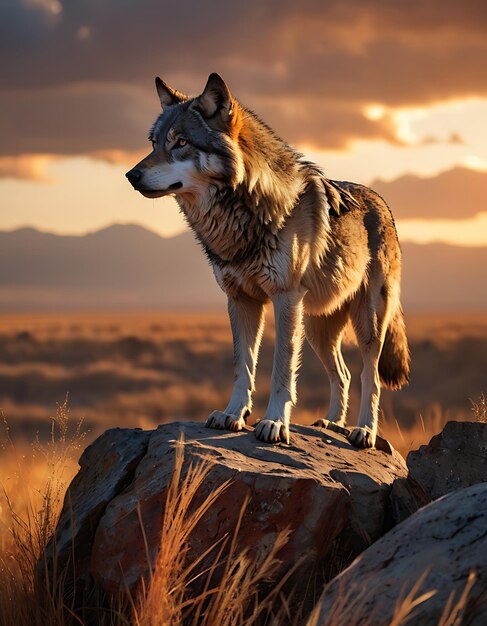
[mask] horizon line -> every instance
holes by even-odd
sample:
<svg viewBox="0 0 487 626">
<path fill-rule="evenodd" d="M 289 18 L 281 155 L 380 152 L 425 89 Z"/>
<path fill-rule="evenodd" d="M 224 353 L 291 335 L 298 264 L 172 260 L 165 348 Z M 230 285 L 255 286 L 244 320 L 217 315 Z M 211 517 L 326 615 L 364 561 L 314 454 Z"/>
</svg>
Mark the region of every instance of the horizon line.
<svg viewBox="0 0 487 626">
<path fill-rule="evenodd" d="M 63 232 L 43 229 L 37 226 L 30 224 L 20 225 L 16 227 L 8 229 L 0 229 L 0 234 L 13 234 L 22 231 L 33 231 L 40 234 L 51 235 L 56 237 L 77 238 L 78 239 L 103 232 L 116 227 L 127 228 L 136 228 L 156 236 L 165 241 L 171 240 L 186 234 L 191 234 L 191 230 L 187 227 L 179 232 L 169 236 L 163 234 L 145 225 L 135 222 L 112 222 L 98 228 L 81 232 Z M 425 242 L 421 242 L 408 238 L 401 237 L 400 244 L 411 244 L 422 247 L 437 245 L 442 245 L 448 247 L 466 249 L 483 249 L 487 248 L 487 244 L 479 244 L 467 245 L 463 243 L 455 243 L 449 242 L 439 239 L 435 239 Z M 429 220 L 428 221 L 433 222 L 436 220 Z"/>
</svg>

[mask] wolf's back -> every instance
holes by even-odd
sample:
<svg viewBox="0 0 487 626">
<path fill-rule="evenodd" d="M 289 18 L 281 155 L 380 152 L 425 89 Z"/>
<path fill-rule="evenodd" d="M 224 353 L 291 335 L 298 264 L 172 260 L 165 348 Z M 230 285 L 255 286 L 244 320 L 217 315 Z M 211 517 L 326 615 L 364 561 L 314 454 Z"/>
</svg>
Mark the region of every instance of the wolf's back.
<svg viewBox="0 0 487 626">
<path fill-rule="evenodd" d="M 393 390 L 399 389 L 410 381 L 410 353 L 408 345 L 403 314 L 401 306 L 399 305 L 390 322 L 386 332 L 385 339 L 380 358 L 378 368 L 381 381 L 384 386 Z"/>
</svg>

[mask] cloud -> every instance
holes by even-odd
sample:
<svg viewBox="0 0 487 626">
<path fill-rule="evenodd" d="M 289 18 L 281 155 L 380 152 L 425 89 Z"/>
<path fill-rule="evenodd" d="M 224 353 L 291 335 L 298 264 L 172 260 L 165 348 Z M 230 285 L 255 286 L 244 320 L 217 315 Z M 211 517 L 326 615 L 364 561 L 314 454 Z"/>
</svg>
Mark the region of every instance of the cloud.
<svg viewBox="0 0 487 626">
<path fill-rule="evenodd" d="M 38 9 L 46 13 L 54 16 L 59 15 L 62 11 L 62 3 L 58 0 L 22 0 L 22 3 L 25 7 Z"/>
<path fill-rule="evenodd" d="M 91 28 L 88 26 L 84 25 L 79 27 L 77 31 L 77 35 L 80 40 L 85 40 L 90 38 L 91 34 Z"/>
<path fill-rule="evenodd" d="M 47 166 L 58 158 L 54 155 L 30 154 L 22 154 L 24 155 L 13 157 L 0 157 L 0 179 L 16 179 L 39 182 L 52 182 L 53 180 L 46 172 Z"/>
<path fill-rule="evenodd" d="M 406 175 L 389 182 L 374 180 L 369 186 L 383 196 L 391 208 L 396 219 L 402 220 L 419 219 L 464 220 L 475 216 L 482 212 L 487 211 L 486 201 L 487 195 L 487 171 L 477 171 L 462 167 L 457 167 L 430 178 L 424 178 L 413 175 Z"/>
<path fill-rule="evenodd" d="M 128 150 L 100 150 L 87 154 L 93 159 L 116 165 L 120 164 L 123 165 L 132 166 L 143 158 L 147 154 L 148 150 L 136 150 L 132 151 Z"/>
<path fill-rule="evenodd" d="M 299 144 L 314 148 L 342 149 L 358 138 L 365 139 L 384 139 L 392 143 L 398 144 L 402 143 L 397 136 L 395 122 L 389 117 L 385 117 L 379 120 L 371 120 L 366 117 L 362 110 L 351 105 L 337 101 L 314 99 L 284 98 L 280 99 L 262 98 L 256 96 L 254 109 L 282 136 L 291 143 Z"/>
<path fill-rule="evenodd" d="M 371 104 L 378 104 L 390 110 L 473 96 L 487 96 L 487 74 L 484 67 L 487 50 L 487 4 L 480 0 L 386 2 L 382 0 L 332 0 L 326 1 L 250 0 L 165 3 L 155 0 L 132 2 L 86 0 L 61 4 L 56 0 L 26 0 L 18 4 L 11 0 L 0 11 L 0 117 L 5 119 L 0 130 L 5 131 L 9 116 L 15 116 L 18 143 L 8 137 L 1 153 L 35 152 L 86 153 L 93 151 L 142 149 L 146 127 L 155 113 L 152 83 L 157 73 L 180 89 L 194 93 L 201 90 L 210 71 L 222 72 L 237 97 L 264 116 L 289 141 L 309 143 L 325 148 L 341 148 L 355 139 L 380 138 L 393 143 L 404 143 L 391 116 L 369 119 L 363 114 Z"/>
<path fill-rule="evenodd" d="M 20 4 L 4 16 L 1 44 L 3 84 L 9 88 L 23 86 L 28 75 L 31 85 L 65 84 L 74 80 L 143 83 L 159 71 L 169 79 L 186 76 L 184 87 L 193 89 L 208 71 L 219 69 L 238 81 L 245 91 L 260 89 L 268 94 L 282 95 L 299 90 L 303 96 L 330 96 L 382 102 L 389 104 L 423 103 L 468 92 L 485 93 L 487 82 L 483 69 L 486 46 L 487 7 L 481 0 L 466 0 L 460 4 L 455 0 L 412 0 L 408 3 L 379 0 L 330 0 L 326 3 L 316 0 L 305 0 L 299 3 L 283 0 L 225 2 L 213 0 L 203 3 L 191 0 L 174 4 L 169 8 L 157 0 L 121 3 L 117 0 L 82 0 L 76 3 L 65 3 L 60 21 L 53 23 L 28 15 L 25 5 Z M 94 31 L 89 46 L 81 45 L 77 34 L 82 26 Z M 50 0 L 36 0 L 38 4 L 51 6 Z M 12 64 L 12 45 L 17 54 Z M 32 73 L 33 60 L 37 71 Z"/>
<path fill-rule="evenodd" d="M 24 90 L 19 97 L 19 92 L 5 92 L 1 97 L 0 114 L 0 155 L 19 155 L 25 153 L 57 153 L 62 155 L 83 154 L 103 150 L 139 150 L 148 145 L 147 136 L 151 123 L 161 109 L 155 93 L 150 94 L 136 86 L 118 85 L 75 84 L 45 90 L 38 88 Z"/>
<path fill-rule="evenodd" d="M 48 173 L 49 166 L 61 158 L 58 154 L 22 154 L 17 156 L 0 156 L 0 179 L 12 179 L 35 182 L 48 183 L 55 182 L 55 178 Z M 114 165 L 132 166 L 143 158 L 148 150 L 100 150 L 89 153 L 85 155 L 95 160 Z"/>
</svg>

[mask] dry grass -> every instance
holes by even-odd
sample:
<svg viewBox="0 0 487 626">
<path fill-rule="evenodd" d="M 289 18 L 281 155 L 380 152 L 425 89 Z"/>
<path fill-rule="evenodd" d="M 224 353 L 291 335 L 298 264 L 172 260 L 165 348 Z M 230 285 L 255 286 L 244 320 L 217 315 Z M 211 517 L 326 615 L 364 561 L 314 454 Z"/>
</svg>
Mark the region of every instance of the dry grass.
<svg viewBox="0 0 487 626">
<path fill-rule="evenodd" d="M 89 607 L 89 614 L 98 616 L 98 624 L 105 626 L 213 626 L 250 626 L 254 624 L 297 624 L 289 608 L 289 599 L 282 594 L 283 581 L 268 585 L 275 575 L 279 562 L 277 556 L 287 540 L 287 533 L 281 533 L 269 553 L 251 558 L 248 551 L 237 551 L 238 523 L 233 536 L 224 537 L 206 553 L 192 563 L 188 557 L 188 538 L 209 507 L 218 506 L 218 498 L 229 486 L 225 482 L 201 504 L 195 505 L 195 497 L 211 468 L 210 462 L 184 466 L 183 445 L 179 445 L 173 474 L 168 490 L 161 537 L 161 547 L 150 577 L 135 595 L 129 592 L 112 600 L 111 604 Z M 37 561 L 54 532 L 67 483 L 75 471 L 75 460 L 79 455 L 85 437 L 80 422 L 71 427 L 66 402 L 59 406 L 51 422 L 51 437 L 46 445 L 36 441 L 29 451 L 12 443 L 7 426 L 1 469 L 1 481 L 4 487 L 0 522 L 2 526 L 0 557 L 0 624 L 7 626 L 65 626 L 84 623 L 64 601 L 62 575 L 36 595 L 34 581 Z M 347 615 L 366 600 L 364 593 L 355 594 L 351 600 L 351 589 L 340 594 L 335 606 L 321 626 L 354 626 Z M 404 597 L 399 598 L 390 626 L 399 626 L 408 622 L 416 607 L 434 594 L 434 590 L 419 593 L 423 578 Z M 460 598 L 450 597 L 438 626 L 458 626 L 475 577 L 472 573 Z M 423 420 L 418 420 L 418 433 L 397 433 L 404 440 L 415 440 L 426 433 Z M 475 415 L 482 414 L 483 395 L 475 405 Z M 438 412 L 433 421 L 439 428 L 446 419 Z M 273 590 L 262 599 L 259 594 L 262 584 Z M 318 624 L 316 611 L 309 619 L 307 626 Z M 213 555 L 211 566 L 202 566 L 209 554 Z"/>
<path fill-rule="evenodd" d="M 275 586 L 274 591 L 263 600 L 258 598 L 260 584 L 273 579 L 279 563 L 277 555 L 287 541 L 287 532 L 280 532 L 269 552 L 251 558 L 247 550 L 237 551 L 237 540 L 240 526 L 247 503 L 243 505 L 237 525 L 232 536 L 226 536 L 192 563 L 187 557 L 187 548 L 190 536 L 201 519 L 210 508 L 217 505 L 218 498 L 230 485 L 229 481 L 223 483 L 194 510 L 192 504 L 212 467 L 210 462 L 190 464 L 183 479 L 183 445 L 178 445 L 174 470 L 168 489 L 161 536 L 161 546 L 148 584 L 143 586 L 139 596 L 132 600 L 133 612 L 132 618 L 136 626 L 152 626 L 184 624 L 191 626 L 212 626 L 216 624 L 227 626 L 252 626 L 262 614 L 269 612 L 280 586 Z M 216 552 L 211 566 L 204 569 L 203 564 L 208 554 Z M 188 593 L 189 589 L 193 590 L 196 582 L 197 594 Z M 218 582 L 214 584 L 214 576 L 218 569 Z M 143 521 L 139 515 L 139 521 L 143 530 Z"/>
<path fill-rule="evenodd" d="M 471 400 L 472 410 L 474 417 L 475 421 L 486 423 L 487 421 L 487 404 L 485 396 L 483 392 L 480 395 L 478 402 Z"/>
<path fill-rule="evenodd" d="M 418 449 L 420 446 L 428 443 L 434 435 L 438 434 L 449 420 L 452 419 L 448 411 L 443 410 L 439 404 L 434 404 L 426 409 L 425 414 L 418 414 L 414 423 L 405 427 L 401 427 L 397 419 L 381 420 L 379 426 L 379 432 L 381 436 L 391 442 L 395 448 L 405 459 L 410 451 Z M 470 416 L 468 414 L 461 417 L 468 420 Z"/>
<path fill-rule="evenodd" d="M 54 532 L 67 485 L 75 472 L 76 462 L 84 443 L 84 435 L 80 421 L 71 428 L 67 400 L 57 407 L 56 415 L 51 420 L 51 436 L 46 444 L 36 440 L 29 450 L 23 443 L 20 448 L 11 440 L 8 423 L 4 420 L 5 431 L 0 478 L 2 493 L 0 501 L 2 536 L 0 556 L 0 618 L 5 625 L 16 626 L 62 623 L 57 621 L 60 617 L 59 599 L 47 593 L 45 607 L 41 610 L 34 593 L 35 565 Z"/>
<path fill-rule="evenodd" d="M 84 416 L 93 437 L 112 426 L 149 427 L 172 420 L 202 420 L 214 409 L 223 409 L 227 404 L 233 380 L 231 335 L 227 315 L 153 314 L 99 314 L 36 315 L 0 315 L 0 405 L 9 420 L 29 442 L 38 430 L 41 437 L 50 437 L 45 425 L 54 402 L 70 394 L 70 406 L 74 417 Z M 381 402 L 386 422 L 393 425 L 396 417 L 403 432 L 415 429 L 415 416 L 421 413 L 429 430 L 427 422 L 437 410 L 443 415 L 448 407 L 451 419 L 470 419 L 469 398 L 475 398 L 484 385 L 487 366 L 487 319 L 483 316 L 466 315 L 422 316 L 408 317 L 408 328 L 413 356 L 412 383 L 399 393 L 384 391 Z M 329 396 L 329 384 L 323 368 L 309 347 L 305 346 L 298 384 L 298 402 L 293 419 L 301 424 L 311 424 L 318 417 L 325 417 Z M 251 420 L 261 417 L 267 405 L 272 368 L 273 338 L 273 320 L 269 318 L 257 372 L 255 407 Z M 361 362 L 357 347 L 346 344 L 344 352 L 352 377 L 349 417 L 351 424 L 359 411 Z"/>
<path fill-rule="evenodd" d="M 410 451 L 415 450 L 429 442 L 433 436 L 441 432 L 447 422 L 454 418 L 438 404 L 431 404 L 423 414 L 418 414 L 414 423 L 402 428 L 396 419 L 388 420 L 382 420 L 379 425 L 379 434 L 393 444 L 394 447 L 405 459 Z M 470 421 L 487 422 L 487 409 L 485 395 L 481 393 L 477 402 L 470 399 L 471 407 L 471 412 L 456 417 L 456 421 Z"/>
<path fill-rule="evenodd" d="M 357 610 L 361 611 L 361 607 L 366 606 L 368 602 L 378 591 L 373 589 L 359 589 L 351 587 L 347 589 L 340 588 L 337 598 L 324 617 L 320 615 L 319 606 L 317 606 L 306 623 L 306 626 L 354 626 L 356 618 Z M 407 585 L 404 586 L 397 601 L 390 621 L 388 626 L 403 626 L 407 624 L 418 624 L 415 610 L 422 604 L 435 596 L 438 590 L 434 589 L 421 591 L 429 571 L 425 571 L 417 579 L 407 593 L 406 591 Z M 436 626 L 461 626 L 469 595 L 476 580 L 476 572 L 470 572 L 465 587 L 457 599 L 455 593 L 451 593 Z M 373 616 L 369 617 L 363 615 L 360 620 L 360 626 L 375 626 L 375 620 Z"/>
</svg>

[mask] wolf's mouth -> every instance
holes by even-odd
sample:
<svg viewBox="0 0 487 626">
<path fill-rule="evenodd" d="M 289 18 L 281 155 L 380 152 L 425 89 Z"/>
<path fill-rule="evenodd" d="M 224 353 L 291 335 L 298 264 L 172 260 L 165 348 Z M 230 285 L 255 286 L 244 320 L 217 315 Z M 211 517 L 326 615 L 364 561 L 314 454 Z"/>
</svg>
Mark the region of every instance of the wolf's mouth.
<svg viewBox="0 0 487 626">
<path fill-rule="evenodd" d="M 143 195 L 147 197 L 152 198 L 158 197 L 169 194 L 179 189 L 183 186 L 181 182 L 176 182 L 171 185 L 165 189 L 148 189 L 143 187 L 135 186 L 134 185 L 134 189 L 139 192 Z"/>
<path fill-rule="evenodd" d="M 182 183 L 181 182 L 177 182 L 169 186 L 166 190 L 166 191 L 179 189 L 180 188 L 182 187 Z"/>
</svg>

